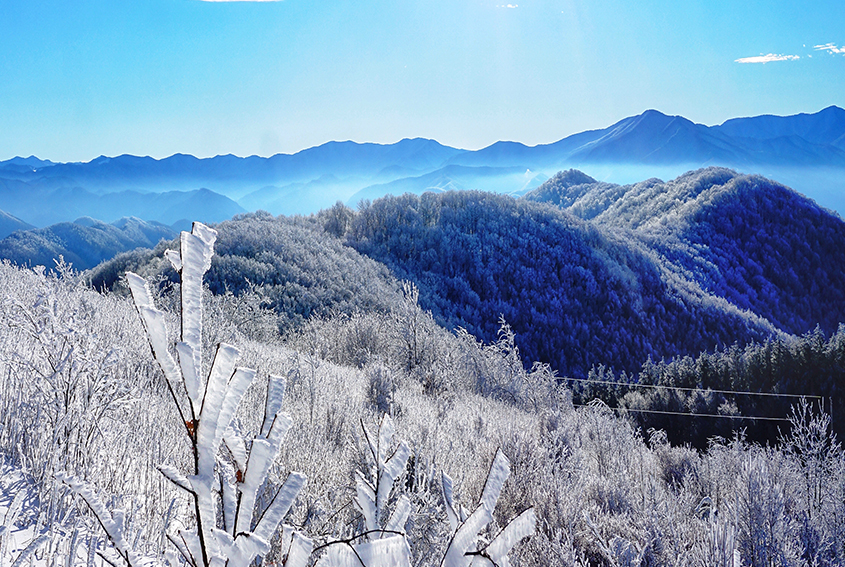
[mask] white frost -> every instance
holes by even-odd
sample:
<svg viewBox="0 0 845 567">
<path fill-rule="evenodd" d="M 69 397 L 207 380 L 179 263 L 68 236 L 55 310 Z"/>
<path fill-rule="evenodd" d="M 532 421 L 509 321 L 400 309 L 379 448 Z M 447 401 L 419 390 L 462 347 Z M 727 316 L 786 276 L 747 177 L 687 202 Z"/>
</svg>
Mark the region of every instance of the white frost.
<svg viewBox="0 0 845 567">
<path fill-rule="evenodd" d="M 480 504 L 492 513 L 503 488 L 505 482 L 509 476 L 510 472 L 510 463 L 508 459 L 500 449 L 498 449 L 487 478 L 482 494 Z"/>
<path fill-rule="evenodd" d="M 518 544 L 523 538 L 531 536 L 535 532 L 536 526 L 536 516 L 533 508 L 525 511 L 510 522 L 493 540 L 487 547 L 485 551 L 496 566 L 503 567 L 511 567 L 507 555 L 517 543 Z"/>
</svg>

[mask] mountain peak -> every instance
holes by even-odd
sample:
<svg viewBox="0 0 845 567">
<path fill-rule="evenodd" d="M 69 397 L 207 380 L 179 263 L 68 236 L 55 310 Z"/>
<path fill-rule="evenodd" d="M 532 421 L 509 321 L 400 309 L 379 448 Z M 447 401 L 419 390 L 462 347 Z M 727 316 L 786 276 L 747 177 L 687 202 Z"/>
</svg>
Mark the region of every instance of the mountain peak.
<svg viewBox="0 0 845 567">
<path fill-rule="evenodd" d="M 577 185 L 593 183 L 597 182 L 595 179 L 579 170 L 575 169 L 570 169 L 558 172 L 550 181 L 553 181 L 555 185 L 568 188 Z"/>
<path fill-rule="evenodd" d="M 669 115 L 654 109 L 650 109 L 643 112 L 638 118 L 640 123 L 648 123 L 669 124 L 677 122 L 692 125 L 695 123 L 682 116 L 676 115 Z"/>
<path fill-rule="evenodd" d="M 638 115 L 629 117 L 619 121 L 606 129 L 605 134 L 599 140 L 607 140 L 621 136 L 633 135 L 640 136 L 644 135 L 651 136 L 662 131 L 670 126 L 685 127 L 695 127 L 694 123 L 681 116 L 668 115 L 653 109 L 649 109 Z"/>
<path fill-rule="evenodd" d="M 535 189 L 525 194 L 524 198 L 529 201 L 548 202 L 564 208 L 569 207 L 581 197 L 588 193 L 598 182 L 588 175 L 576 169 L 570 169 L 565 171 L 561 171 L 540 185 Z"/>
<path fill-rule="evenodd" d="M 43 160 L 34 155 L 31 155 L 25 158 L 23 157 L 17 156 L 5 161 L 0 161 L 0 167 L 7 165 L 14 165 L 25 166 L 35 168 L 51 165 L 55 163 L 48 160 Z"/>
<path fill-rule="evenodd" d="M 842 108 L 835 105 L 831 105 L 821 110 L 818 114 L 828 114 L 845 115 L 845 109 Z"/>
</svg>

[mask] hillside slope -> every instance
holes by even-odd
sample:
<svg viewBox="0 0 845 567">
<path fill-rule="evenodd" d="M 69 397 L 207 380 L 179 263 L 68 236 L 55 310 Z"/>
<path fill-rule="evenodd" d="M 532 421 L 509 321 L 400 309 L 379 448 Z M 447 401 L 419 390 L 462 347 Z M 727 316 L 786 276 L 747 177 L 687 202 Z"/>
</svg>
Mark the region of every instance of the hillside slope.
<svg viewBox="0 0 845 567">
<path fill-rule="evenodd" d="M 525 197 L 532 200 L 552 202 L 577 215 L 588 218 L 610 229 L 627 229 L 638 240 L 657 252 L 663 264 L 679 276 L 690 279 L 709 292 L 767 319 L 780 329 L 793 334 L 802 334 L 819 325 L 826 334 L 833 333 L 845 318 L 845 222 L 839 217 L 779 183 L 757 176 L 746 176 L 724 168 L 708 168 L 688 173 L 668 182 L 653 180 L 627 186 L 593 183 L 567 186 L 567 180 L 577 176 L 572 173 L 559 175 Z"/>
<path fill-rule="evenodd" d="M 340 240 L 331 236 L 312 218 L 273 216 L 265 212 L 240 215 L 231 220 L 215 225 L 218 235 L 211 267 L 206 277 L 211 292 L 220 295 L 231 293 L 237 296 L 254 292 L 263 305 L 278 312 L 280 330 L 284 331 L 298 328 L 307 318 L 369 311 L 384 312 L 401 300 L 400 287 L 386 267 L 343 245 Z M 95 289 L 115 289 L 126 271 L 131 270 L 153 280 L 161 279 L 177 281 L 177 276 L 163 254 L 165 248 L 178 246 L 175 240 L 153 250 L 137 250 L 118 255 L 88 273 L 88 280 Z"/>
<path fill-rule="evenodd" d="M 541 361 L 570 376 L 584 376 L 593 364 L 602 363 L 624 371 L 636 371 L 648 357 L 659 358 L 695 353 L 721 345 L 768 336 L 775 331 L 767 322 L 703 291 L 697 286 L 667 271 L 648 249 L 548 205 L 493 194 L 469 191 L 382 198 L 355 214 L 346 241 L 357 250 L 386 264 L 400 278 L 414 280 L 420 288 L 420 304 L 433 311 L 435 318 L 447 327 L 463 327 L 485 341 L 495 340 L 500 315 L 513 327 L 524 361 Z"/>
<path fill-rule="evenodd" d="M 60 256 L 78 270 L 89 269 L 119 253 L 136 248 L 152 248 L 162 239 L 172 239 L 177 234 L 172 229 L 158 223 L 150 223 L 134 218 L 124 218 L 113 224 L 108 224 L 89 218 L 81 218 L 74 222 L 65 222 L 38 229 L 20 230 L 0 240 L 0 258 L 7 259 L 19 265 L 42 265 L 50 269 L 55 266 L 55 262 Z"/>
<path fill-rule="evenodd" d="M 0 238 L 4 238 L 16 231 L 21 230 L 26 230 L 34 228 L 33 226 L 18 218 L 4 211 L 0 211 Z"/>
</svg>

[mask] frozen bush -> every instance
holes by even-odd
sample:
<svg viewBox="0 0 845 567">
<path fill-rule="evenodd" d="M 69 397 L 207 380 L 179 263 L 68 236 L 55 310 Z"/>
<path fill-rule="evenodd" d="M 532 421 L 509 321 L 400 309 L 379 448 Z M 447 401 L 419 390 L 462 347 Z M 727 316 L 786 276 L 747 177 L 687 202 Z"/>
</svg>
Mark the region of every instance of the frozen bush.
<svg viewBox="0 0 845 567">
<path fill-rule="evenodd" d="M 148 283 L 138 275 L 127 274 L 133 298 L 144 324 L 152 351 L 161 368 L 167 388 L 194 457 L 191 475 L 165 463 L 158 468 L 170 482 L 187 492 L 194 508 L 193 525 L 167 537 L 186 562 L 197 567 L 220 565 L 245 566 L 271 551 L 271 540 L 305 484 L 305 475 L 293 472 L 263 504 L 259 495 L 266 495 L 271 469 L 293 420 L 280 412 L 287 380 L 274 375 L 268 380 L 264 414 L 259 430 L 248 444 L 234 416 L 257 372 L 235 366 L 241 351 L 224 343 L 218 345 L 207 377 L 203 371 L 202 275 L 209 269 L 216 232 L 196 222 L 191 233 L 183 233 L 180 252 L 168 251 L 168 257 L 181 278 L 181 339 L 175 346 L 178 362 L 170 348 L 165 314 L 156 308 Z M 374 464 L 369 472 L 358 474 L 356 504 L 364 515 L 366 531 L 343 540 L 328 541 L 318 548 L 317 566 L 351 566 L 361 562 L 370 567 L 410 565 L 410 548 L 403 531 L 412 511 L 409 497 L 398 495 L 390 514 L 386 508 L 396 481 L 403 475 L 411 453 L 407 444 L 393 442 L 395 431 L 391 418 L 385 415 L 375 437 L 363 430 Z M 518 516 L 493 538 L 483 539 L 479 532 L 493 520 L 492 512 L 510 470 L 507 458 L 498 452 L 487 478 L 479 507 L 469 517 L 456 515 L 451 504 L 451 490 L 444 491 L 454 536 L 445 548 L 443 567 L 458 567 L 485 560 L 497 565 L 507 565 L 511 548 L 534 531 L 535 517 L 531 508 Z M 121 509 L 110 510 L 90 485 L 72 475 L 59 474 L 57 478 L 84 500 L 110 540 L 113 553 L 130 566 L 150 563 L 127 538 L 126 513 Z M 311 538 L 289 526 L 281 534 L 281 554 L 287 567 L 304 567 L 315 546 Z M 337 414 L 333 405 L 326 424 L 327 438 L 340 445 L 344 420 L 328 419 Z M 311 377 L 309 386 L 312 427 L 317 403 L 317 359 L 312 351 Z"/>
</svg>

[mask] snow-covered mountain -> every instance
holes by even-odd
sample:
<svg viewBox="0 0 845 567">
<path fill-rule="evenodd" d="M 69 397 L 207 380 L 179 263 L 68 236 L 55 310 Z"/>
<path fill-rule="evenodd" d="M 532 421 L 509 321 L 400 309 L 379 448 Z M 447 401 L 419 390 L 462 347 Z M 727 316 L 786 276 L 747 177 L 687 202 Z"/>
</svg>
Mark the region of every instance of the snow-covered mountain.
<svg viewBox="0 0 845 567">
<path fill-rule="evenodd" d="M 152 248 L 162 239 L 172 240 L 178 233 L 170 227 L 154 222 L 146 222 L 137 218 L 123 218 L 110 224 L 88 217 L 82 217 L 73 222 L 63 222 L 39 229 L 19 230 L 0 240 L 0 257 L 21 265 L 43 265 L 49 268 L 55 267 L 55 259 L 61 257 L 78 270 L 89 269 L 119 253 L 139 248 Z"/>
<path fill-rule="evenodd" d="M 481 150 L 460 154 L 451 159 L 451 163 L 470 165 L 519 165 L 539 167 L 551 164 L 574 163 L 630 163 L 750 166 L 775 163 L 784 166 L 802 166 L 811 165 L 845 167 L 845 110 L 832 106 L 814 114 L 800 114 L 786 117 L 766 116 L 732 119 L 716 127 L 696 124 L 681 116 L 668 116 L 656 110 L 648 110 L 639 115 L 626 118 L 604 129 L 578 133 L 551 144 L 530 147 L 511 142 L 499 142 Z"/>
</svg>

